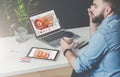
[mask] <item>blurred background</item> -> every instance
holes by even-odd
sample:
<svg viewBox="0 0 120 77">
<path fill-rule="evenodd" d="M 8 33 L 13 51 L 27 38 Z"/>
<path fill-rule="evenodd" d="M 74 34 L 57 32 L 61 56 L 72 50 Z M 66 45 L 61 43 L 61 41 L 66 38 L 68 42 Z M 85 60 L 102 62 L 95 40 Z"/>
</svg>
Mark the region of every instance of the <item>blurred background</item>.
<svg viewBox="0 0 120 77">
<path fill-rule="evenodd" d="M 89 22 L 89 16 L 88 18 L 87 8 L 91 5 L 92 1 L 93 0 L 0 0 L 0 37 L 6 37 L 13 36 L 14 34 L 12 25 L 13 27 L 13 24 L 16 28 L 21 26 L 26 28 L 28 31 L 28 33 L 33 33 L 31 27 L 30 20 L 29 22 L 29 17 L 40 13 L 46 12 L 50 10 L 55 10 L 55 12 L 58 18 L 61 25 L 64 29 L 76 28 L 81 27 L 88 26 Z"/>
</svg>

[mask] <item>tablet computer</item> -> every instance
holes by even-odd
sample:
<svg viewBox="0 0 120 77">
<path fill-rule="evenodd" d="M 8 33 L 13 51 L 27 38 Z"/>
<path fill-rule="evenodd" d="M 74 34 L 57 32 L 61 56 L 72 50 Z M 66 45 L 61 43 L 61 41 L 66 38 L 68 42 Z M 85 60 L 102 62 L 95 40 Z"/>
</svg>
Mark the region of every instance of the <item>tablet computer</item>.
<svg viewBox="0 0 120 77">
<path fill-rule="evenodd" d="M 27 57 L 34 58 L 42 59 L 51 60 L 55 60 L 57 55 L 59 51 L 59 50 L 54 49 L 40 48 L 36 47 L 32 47 L 27 55 Z"/>
</svg>

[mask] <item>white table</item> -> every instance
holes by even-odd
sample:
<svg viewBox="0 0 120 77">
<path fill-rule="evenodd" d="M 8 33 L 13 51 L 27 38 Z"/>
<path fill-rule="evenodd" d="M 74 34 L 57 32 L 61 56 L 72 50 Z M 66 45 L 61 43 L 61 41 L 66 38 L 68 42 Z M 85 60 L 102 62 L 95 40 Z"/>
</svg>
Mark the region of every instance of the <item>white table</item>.
<svg viewBox="0 0 120 77">
<path fill-rule="evenodd" d="M 47 60 L 37 59 L 32 59 L 30 63 L 20 62 L 20 58 L 25 57 L 31 48 L 32 47 L 38 47 L 51 48 L 53 48 L 37 40 L 36 39 L 34 35 L 32 34 L 31 33 L 29 40 L 23 43 L 18 43 L 15 39 L 15 37 L 12 37 L 0 38 L 0 77 L 10 76 L 13 75 L 27 73 L 38 71 L 46 70 L 51 69 L 57 68 L 64 67 L 69 65 L 68 62 L 61 52 L 59 54 L 57 57 L 56 61 Z M 89 38 L 89 34 L 88 27 L 81 27 L 83 28 L 79 28 L 69 29 L 69 31 L 71 31 L 81 36 L 80 40 L 81 39 L 88 40 Z M 57 49 L 59 49 L 58 47 Z"/>
</svg>

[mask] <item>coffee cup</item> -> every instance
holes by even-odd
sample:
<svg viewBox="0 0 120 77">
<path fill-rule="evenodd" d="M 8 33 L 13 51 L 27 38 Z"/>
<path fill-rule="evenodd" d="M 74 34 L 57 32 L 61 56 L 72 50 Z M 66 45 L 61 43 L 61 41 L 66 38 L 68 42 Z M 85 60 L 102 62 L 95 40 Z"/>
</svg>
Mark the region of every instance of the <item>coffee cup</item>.
<svg viewBox="0 0 120 77">
<path fill-rule="evenodd" d="M 71 32 L 65 32 L 63 36 L 63 40 L 67 42 L 69 44 L 71 44 L 73 41 L 74 34 Z"/>
</svg>

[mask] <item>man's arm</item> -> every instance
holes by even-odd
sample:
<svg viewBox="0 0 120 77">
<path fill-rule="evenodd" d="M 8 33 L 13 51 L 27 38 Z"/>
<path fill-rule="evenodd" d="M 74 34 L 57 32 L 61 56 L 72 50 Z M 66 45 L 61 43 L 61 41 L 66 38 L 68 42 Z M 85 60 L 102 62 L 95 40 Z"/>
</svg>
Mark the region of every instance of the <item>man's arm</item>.
<svg viewBox="0 0 120 77">
<path fill-rule="evenodd" d="M 77 56 L 73 54 L 71 50 L 67 50 L 65 56 L 67 59 L 69 63 L 72 67 L 73 69 L 74 61 L 77 57 Z"/>
<path fill-rule="evenodd" d="M 60 44 L 61 44 L 61 48 L 64 54 L 64 55 L 67 59 L 70 65 L 73 67 L 74 61 L 77 57 L 77 56 L 73 54 L 72 49 L 74 45 L 74 42 L 70 44 L 69 44 L 63 39 L 61 39 Z M 66 52 L 66 50 L 67 50 L 67 51 Z"/>
<path fill-rule="evenodd" d="M 86 48 L 85 48 L 81 54 L 79 54 L 79 55 L 74 61 L 74 70 L 78 73 L 93 69 L 96 65 L 97 66 L 100 61 L 101 61 L 105 54 L 108 50 L 107 45 L 108 45 L 105 39 L 104 35 L 100 34 L 102 33 L 96 32 L 91 38 L 89 41 L 89 43 Z"/>
</svg>

